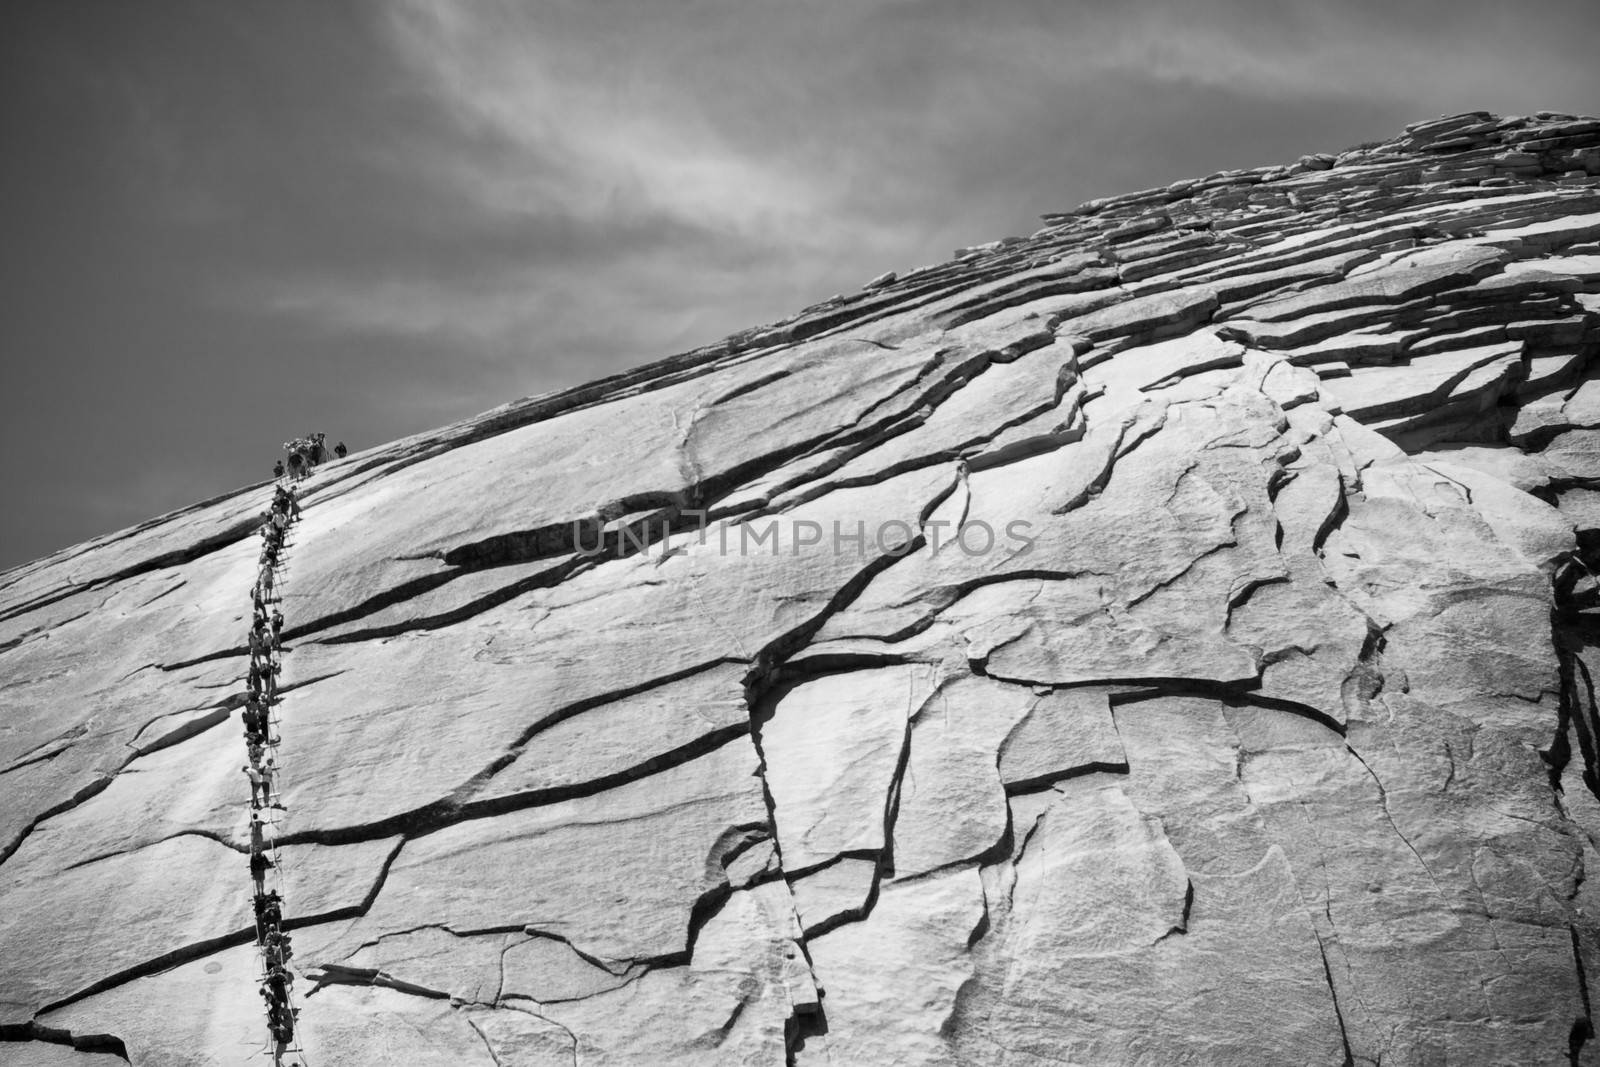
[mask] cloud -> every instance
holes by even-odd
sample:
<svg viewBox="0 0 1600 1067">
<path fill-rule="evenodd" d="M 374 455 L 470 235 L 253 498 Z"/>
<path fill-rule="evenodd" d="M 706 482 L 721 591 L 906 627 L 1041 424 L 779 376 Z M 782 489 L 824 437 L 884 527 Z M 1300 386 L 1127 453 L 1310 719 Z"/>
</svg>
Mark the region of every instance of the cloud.
<svg viewBox="0 0 1600 1067">
<path fill-rule="evenodd" d="M 934 48 L 938 67 L 958 79 L 975 70 L 1025 68 L 1036 84 L 1077 88 L 1107 75 L 1136 76 L 1157 84 L 1208 86 L 1240 93 L 1353 99 L 1437 97 L 1458 101 L 1475 94 L 1503 95 L 1511 85 L 1556 84 L 1593 91 L 1595 82 L 1582 29 L 1600 29 L 1600 10 L 1586 0 L 1560 0 L 1520 7 L 1484 0 L 1419 0 L 1404 4 L 1364 0 L 1287 0 L 1267 6 L 1253 0 L 1164 0 L 1139 4 L 1030 0 L 974 5 L 958 0 L 905 0 L 876 6 L 873 18 L 886 36 L 917 40 L 920 49 Z M 1565 106 L 1583 106 L 1583 100 L 1569 99 Z"/>
<path fill-rule="evenodd" d="M 1491 106 L 1529 79 L 1504 53 L 1540 51 L 1544 84 L 1567 84 L 1582 69 L 1581 50 L 1544 46 L 1553 29 L 1519 24 L 1494 5 L 1415 4 L 1395 13 L 1358 0 L 1261 6 L 1229 0 L 1187 0 L 1132 7 L 1102 2 L 919 0 L 639 3 L 552 0 L 536 5 L 408 1 L 374 10 L 376 41 L 388 52 L 390 95 L 407 116 L 368 133 L 354 129 L 348 150 L 373 190 L 343 221 L 350 255 L 250 280 L 233 299 L 327 332 L 429 340 L 465 359 L 534 362 L 566 381 L 576 364 L 600 374 L 784 314 L 884 270 L 944 259 L 956 246 L 1032 229 L 1033 216 L 1090 198 L 1229 166 L 1263 164 L 1386 134 L 1434 100 Z"/>
<path fill-rule="evenodd" d="M 435 163 L 454 186 L 486 210 L 509 216 L 559 209 L 581 219 L 603 220 L 635 212 L 669 215 L 708 229 L 734 233 L 771 228 L 794 232 L 820 208 L 810 177 L 743 151 L 723 137 L 707 114 L 646 64 L 619 85 L 608 84 L 604 37 L 572 38 L 545 32 L 536 9 L 409 3 L 390 8 L 392 36 L 398 48 L 441 105 L 456 116 L 464 132 L 496 138 L 516 151 L 488 159 L 459 157 Z"/>
</svg>

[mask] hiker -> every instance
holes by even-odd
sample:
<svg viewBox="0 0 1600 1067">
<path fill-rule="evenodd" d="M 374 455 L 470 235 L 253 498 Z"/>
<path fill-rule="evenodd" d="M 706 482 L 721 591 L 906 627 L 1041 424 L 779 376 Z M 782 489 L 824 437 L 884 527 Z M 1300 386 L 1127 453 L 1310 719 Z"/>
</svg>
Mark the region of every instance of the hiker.
<svg viewBox="0 0 1600 1067">
<path fill-rule="evenodd" d="M 255 896 L 254 903 L 257 921 L 263 928 L 276 927 L 281 920 L 281 897 L 277 890 L 265 893 L 259 893 Z"/>
<path fill-rule="evenodd" d="M 259 809 L 265 801 L 267 794 L 267 781 L 263 771 L 250 764 L 243 766 L 243 771 L 249 778 L 252 790 L 251 802 L 252 808 Z"/>
<path fill-rule="evenodd" d="M 348 454 L 348 450 L 344 442 L 340 441 L 336 445 L 334 449 L 335 456 L 342 459 Z"/>
<path fill-rule="evenodd" d="M 269 968 L 267 977 L 261 987 L 261 995 L 268 1003 L 269 1013 L 276 1012 L 283 1016 L 288 1016 L 288 988 L 292 981 L 292 976 L 282 967 Z"/>
<path fill-rule="evenodd" d="M 258 891 L 264 887 L 265 872 L 275 866 L 264 852 L 252 852 L 249 863 L 252 878 Z"/>
<path fill-rule="evenodd" d="M 269 801 L 268 806 L 281 810 L 286 810 L 277 794 L 276 768 L 275 760 L 269 757 L 263 765 L 260 772 L 263 782 L 263 794 Z"/>
<path fill-rule="evenodd" d="M 274 464 L 273 471 L 274 478 L 282 478 L 285 473 L 285 468 L 282 460 L 280 459 Z"/>
<path fill-rule="evenodd" d="M 270 978 L 268 984 L 263 987 L 262 995 L 267 1002 L 268 1024 L 273 1039 L 281 1045 L 288 1045 L 293 1039 L 293 1012 L 287 1002 L 287 990 L 273 985 Z"/>
<path fill-rule="evenodd" d="M 280 931 L 275 930 L 267 936 L 265 947 L 265 955 L 269 967 L 286 968 L 287 962 L 292 956 L 292 949 L 290 945 L 288 936 Z"/>
<path fill-rule="evenodd" d="M 265 746 L 276 745 L 280 739 L 268 737 L 271 724 L 265 703 L 258 699 L 251 704 L 247 704 L 245 715 L 245 733 L 247 744 L 257 744 Z"/>
<path fill-rule="evenodd" d="M 253 811 L 251 815 L 250 827 L 251 841 L 250 846 L 252 854 L 266 851 L 268 846 L 265 840 L 265 827 L 259 811 Z"/>
<path fill-rule="evenodd" d="M 288 988 L 293 983 L 293 976 L 283 967 L 269 967 L 267 983 L 273 999 L 287 1010 Z"/>
<path fill-rule="evenodd" d="M 275 694 L 275 676 L 279 668 L 277 664 L 273 663 L 268 655 L 264 654 L 252 658 L 247 679 L 247 688 L 262 692 L 269 698 Z"/>
<path fill-rule="evenodd" d="M 293 958 L 292 940 L 289 934 L 281 930 L 274 930 L 273 938 L 283 961 L 283 966 L 287 967 L 287 961 Z"/>
</svg>

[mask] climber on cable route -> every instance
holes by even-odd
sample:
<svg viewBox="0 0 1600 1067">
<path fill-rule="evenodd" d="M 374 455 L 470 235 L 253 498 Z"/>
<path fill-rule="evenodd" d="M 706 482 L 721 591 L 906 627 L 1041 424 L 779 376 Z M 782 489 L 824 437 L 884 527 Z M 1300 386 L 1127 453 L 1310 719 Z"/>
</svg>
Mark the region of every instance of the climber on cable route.
<svg viewBox="0 0 1600 1067">
<path fill-rule="evenodd" d="M 290 473 L 297 478 L 309 472 L 312 467 L 324 461 L 328 454 L 323 433 L 314 433 L 284 443 L 284 449 L 288 456 L 288 466 Z"/>
<path fill-rule="evenodd" d="M 251 836 L 250 847 L 252 855 L 264 853 L 269 847 L 265 837 L 266 828 L 260 811 L 254 809 L 251 814 L 250 825 L 250 832 Z"/>
<path fill-rule="evenodd" d="M 260 988 L 261 995 L 267 1006 L 269 1030 L 274 1040 L 282 1046 L 293 1040 L 293 1013 L 288 1002 L 288 987 L 293 982 L 290 973 L 282 966 L 269 967 L 267 977 Z"/>
<path fill-rule="evenodd" d="M 258 892 L 264 890 L 264 883 L 266 871 L 276 866 L 264 852 L 252 852 L 249 859 L 249 867 L 252 879 Z"/>
<path fill-rule="evenodd" d="M 274 512 L 283 511 L 291 520 L 299 518 L 300 506 L 297 500 L 297 496 L 293 488 L 280 486 L 276 490 L 272 506 Z"/>
<path fill-rule="evenodd" d="M 264 805 L 266 796 L 266 783 L 261 769 L 252 764 L 247 764 L 242 769 L 248 778 L 252 789 L 251 804 L 252 809 L 259 809 Z"/>
<path fill-rule="evenodd" d="M 263 781 L 263 792 L 267 800 L 266 806 L 279 810 L 287 810 L 282 803 L 278 794 L 276 777 L 277 773 L 277 766 L 275 760 L 269 755 L 260 771 Z"/>
<path fill-rule="evenodd" d="M 264 946 L 266 959 L 269 967 L 286 968 L 287 961 L 291 958 L 293 954 L 289 936 L 278 929 L 273 929 L 266 934 Z"/>
<path fill-rule="evenodd" d="M 275 576 L 271 566 L 263 566 L 258 574 L 254 596 L 257 601 L 265 602 L 271 600 L 274 595 Z"/>
<path fill-rule="evenodd" d="M 259 892 L 255 895 L 254 904 L 258 925 L 265 929 L 278 926 L 281 921 L 281 909 L 282 899 L 280 894 L 275 890 L 264 892 Z"/>
<path fill-rule="evenodd" d="M 276 740 L 269 741 L 268 736 L 269 723 L 267 705 L 262 693 L 258 690 L 248 690 L 242 715 L 247 743 L 266 744 L 275 744 Z"/>
</svg>

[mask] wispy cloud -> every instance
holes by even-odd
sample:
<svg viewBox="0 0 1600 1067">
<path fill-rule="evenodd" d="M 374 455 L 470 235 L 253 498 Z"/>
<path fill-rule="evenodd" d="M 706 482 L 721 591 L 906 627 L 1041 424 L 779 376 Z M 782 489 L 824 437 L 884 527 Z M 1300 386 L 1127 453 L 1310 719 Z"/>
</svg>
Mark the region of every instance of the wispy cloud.
<svg viewBox="0 0 1600 1067">
<path fill-rule="evenodd" d="M 307 267 L 254 281 L 228 294 L 235 303 L 310 323 L 325 331 L 433 338 L 487 358 L 532 358 L 552 367 L 568 363 L 564 353 L 584 352 L 592 374 L 710 340 L 761 317 L 774 317 L 823 294 L 843 250 L 872 262 L 893 254 L 902 235 L 891 226 L 840 210 L 840 187 L 825 158 L 800 167 L 793 158 L 744 141 L 666 69 L 630 64 L 626 76 L 606 67 L 604 41 L 568 24 L 544 25 L 544 14 L 571 15 L 555 5 L 537 8 L 418 4 L 385 8 L 384 37 L 408 72 L 407 98 L 433 118 L 369 152 L 368 160 L 416 184 L 411 211 L 453 219 L 454 235 L 471 234 L 471 242 L 440 253 L 451 233 L 424 234 L 414 255 L 352 269 Z"/>
<path fill-rule="evenodd" d="M 774 227 L 788 230 L 814 217 L 820 204 L 806 177 L 739 150 L 670 85 L 657 82 L 620 88 L 606 85 L 604 69 L 570 53 L 603 50 L 602 41 L 577 42 L 542 33 L 533 8 L 517 13 L 495 8 L 409 4 L 390 9 L 394 41 L 439 102 L 472 134 L 497 140 L 511 151 L 433 161 L 455 188 L 486 209 L 509 216 L 560 211 L 581 218 L 606 221 L 635 214 L 663 214 L 715 230 L 735 233 Z"/>
<path fill-rule="evenodd" d="M 1236 0 L 1187 0 L 1140 6 L 1029 0 L 977 5 L 955 0 L 614 3 L 554 0 L 536 5 L 407 1 L 378 9 L 380 37 L 398 65 L 406 103 L 428 119 L 368 148 L 368 162 L 412 186 L 410 215 L 445 220 L 417 240 L 415 256 L 271 279 L 251 295 L 264 309 L 337 331 L 432 338 L 490 358 L 530 357 L 565 366 L 561 352 L 585 351 L 606 371 L 787 312 L 885 269 L 943 258 L 956 244 L 985 239 L 1085 197 L 1223 166 L 1271 162 L 1280 128 L 1306 123 L 1303 150 L 1342 146 L 1317 132 L 1343 115 L 1353 129 L 1397 99 L 1462 97 L 1472 105 L 1504 75 L 1495 53 L 1517 35 L 1496 7 L 1454 8 L 1455 18 L 1395 15 L 1384 33 L 1363 1 L 1279 4 L 1268 10 Z M 1550 76 L 1563 77 L 1565 53 L 1547 54 Z"/>
</svg>

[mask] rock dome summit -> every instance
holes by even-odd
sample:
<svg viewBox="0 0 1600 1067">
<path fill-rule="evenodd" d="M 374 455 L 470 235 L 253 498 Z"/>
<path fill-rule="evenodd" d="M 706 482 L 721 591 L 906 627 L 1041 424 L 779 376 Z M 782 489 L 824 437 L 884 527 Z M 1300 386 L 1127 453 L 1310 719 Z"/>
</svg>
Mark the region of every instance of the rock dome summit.
<svg viewBox="0 0 1600 1067">
<path fill-rule="evenodd" d="M 889 273 L 784 320 L 642 368 L 318 465 L 303 478 L 274 584 L 275 859 L 295 1016 L 282 1063 L 483 1067 L 639 1065 L 1600 1064 L 1592 1001 L 1600 992 L 1600 722 L 1594 700 L 1600 629 L 1600 119 L 1474 113 L 1419 123 L 1381 143 L 1095 201 L 938 265 Z M 265 481 L 0 574 L 0 1061 L 19 1067 L 271 1063 L 259 911 L 252 915 L 252 782 L 240 773 L 263 514 L 278 491 Z"/>
</svg>

